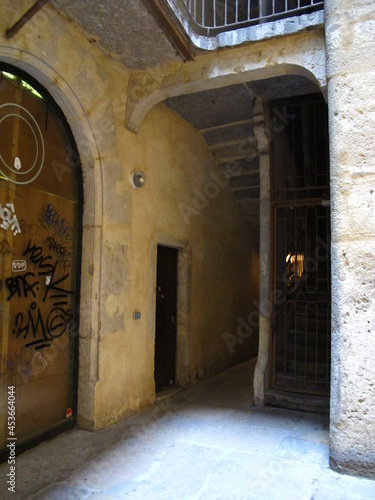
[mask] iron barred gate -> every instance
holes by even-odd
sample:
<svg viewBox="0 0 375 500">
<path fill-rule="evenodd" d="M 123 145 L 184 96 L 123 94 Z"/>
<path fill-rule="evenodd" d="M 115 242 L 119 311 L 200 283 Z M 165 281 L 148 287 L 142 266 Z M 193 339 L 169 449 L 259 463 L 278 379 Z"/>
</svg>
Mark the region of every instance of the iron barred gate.
<svg viewBox="0 0 375 500">
<path fill-rule="evenodd" d="M 275 389 L 319 395 L 329 395 L 330 381 L 330 344 L 331 318 L 330 228 L 327 108 L 321 96 L 311 96 L 292 100 L 275 102 L 272 106 L 272 113 L 290 117 L 281 130 L 273 137 L 272 152 L 273 173 L 272 178 L 273 256 L 273 290 L 277 292 L 278 299 L 273 311 L 272 364 L 272 384 Z"/>
</svg>

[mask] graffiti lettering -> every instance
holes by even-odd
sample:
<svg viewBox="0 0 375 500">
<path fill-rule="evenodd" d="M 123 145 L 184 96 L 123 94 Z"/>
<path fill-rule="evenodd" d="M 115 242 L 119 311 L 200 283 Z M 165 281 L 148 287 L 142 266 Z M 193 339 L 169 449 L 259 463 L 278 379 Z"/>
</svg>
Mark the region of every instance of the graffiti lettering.
<svg viewBox="0 0 375 500">
<path fill-rule="evenodd" d="M 27 224 L 25 220 L 21 219 L 20 221 L 20 225 L 21 231 L 23 234 L 28 234 L 36 241 L 41 244 L 43 243 L 48 235 L 48 227 L 41 223 L 42 224 L 33 224 L 31 225 Z M 40 219 L 44 218 L 41 215 Z"/>
<path fill-rule="evenodd" d="M 69 276 L 69 272 L 62 277 L 55 280 L 54 281 L 54 277 L 57 265 L 57 261 L 56 261 L 51 278 L 47 284 L 46 290 L 43 299 L 43 303 L 49 298 L 66 298 L 70 295 L 75 293 L 72 291 L 68 291 L 57 285 L 62 285 Z"/>
<path fill-rule="evenodd" d="M 12 272 L 21 272 L 26 271 L 26 261 L 24 260 L 14 260 L 12 263 Z"/>
<path fill-rule="evenodd" d="M 40 275 L 46 275 L 51 274 L 56 266 L 54 266 L 46 261 L 52 261 L 52 257 L 50 256 L 43 257 L 42 252 L 43 254 L 43 249 L 41 246 L 37 247 L 36 245 L 31 246 L 31 240 L 29 240 L 27 247 L 23 255 L 24 257 L 28 256 L 32 263 L 38 264 L 39 269 L 44 270 L 37 273 Z"/>
<path fill-rule="evenodd" d="M 57 242 L 54 237 L 49 237 L 48 236 L 47 241 L 49 245 L 49 249 L 54 251 L 58 255 L 58 259 L 62 262 L 63 262 L 66 267 L 71 265 L 71 261 L 72 253 L 68 248 L 61 244 L 57 243 Z"/>
<path fill-rule="evenodd" d="M 18 313 L 16 317 L 15 326 L 13 332 L 18 339 L 21 335 L 26 340 L 31 335 L 34 340 L 25 344 L 25 347 L 33 347 L 37 350 L 51 346 L 51 341 L 63 335 L 73 318 L 73 316 L 70 309 L 64 309 L 62 305 L 68 305 L 68 302 L 60 301 L 52 304 L 52 308 L 49 313 L 46 320 L 43 320 L 42 312 L 37 306 L 36 302 L 32 302 L 30 309 L 26 314 Z"/>
<path fill-rule="evenodd" d="M 44 221 L 46 222 L 48 226 L 52 227 L 61 238 L 64 239 L 71 240 L 73 236 L 73 228 L 67 225 L 67 221 L 63 218 L 62 219 L 60 215 L 53 207 L 51 203 L 47 207 L 44 217 Z"/>
<path fill-rule="evenodd" d="M 3 208 L 0 203 L 0 217 L 2 221 L 0 227 L 7 231 L 10 226 L 14 236 L 22 232 L 21 231 L 17 217 L 15 213 L 14 205 L 8 202 Z"/>
<path fill-rule="evenodd" d="M 53 340 L 59 338 L 66 332 L 70 333 L 75 328 L 74 315 L 70 307 L 70 298 L 75 292 L 66 289 L 69 273 L 58 273 L 58 260 L 53 261 L 53 257 L 43 255 L 43 248 L 34 244 L 29 240 L 23 254 L 34 266 L 34 272 L 29 272 L 6 278 L 5 283 L 8 293 L 7 301 L 10 301 L 14 296 L 18 297 L 31 298 L 31 302 L 27 310 L 18 311 L 15 317 L 12 331 L 16 338 L 21 338 L 26 341 L 25 347 L 31 347 L 37 350 L 50 347 Z M 43 279 L 36 279 L 43 276 Z"/>
<path fill-rule="evenodd" d="M 34 278 L 34 273 L 30 272 L 20 275 L 14 277 L 9 277 L 5 279 L 5 284 L 8 290 L 9 294 L 6 301 L 9 301 L 15 296 L 28 298 L 29 294 L 35 298 L 36 296 L 34 289 L 39 290 L 39 281 L 29 282 L 29 278 Z"/>
</svg>

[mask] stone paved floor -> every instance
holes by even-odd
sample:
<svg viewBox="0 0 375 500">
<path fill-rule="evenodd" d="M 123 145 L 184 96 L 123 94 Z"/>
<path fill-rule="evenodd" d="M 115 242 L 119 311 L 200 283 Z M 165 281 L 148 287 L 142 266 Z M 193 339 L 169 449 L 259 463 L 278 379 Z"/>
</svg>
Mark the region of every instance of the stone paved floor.
<svg viewBox="0 0 375 500">
<path fill-rule="evenodd" d="M 336 474 L 328 468 L 328 416 L 269 408 L 256 408 L 251 406 L 252 399 L 251 384 L 254 362 L 249 362 L 229 370 L 186 391 L 181 391 L 161 400 L 153 407 L 100 432 L 92 433 L 78 429 L 73 429 L 17 457 L 16 494 L 7 493 L 6 476 L 7 464 L 0 465 L 0 498 L 64 500 L 85 499 L 128 499 L 245 500 L 249 499 L 270 500 L 285 499 L 290 500 L 375 499 L 375 481 Z"/>
</svg>

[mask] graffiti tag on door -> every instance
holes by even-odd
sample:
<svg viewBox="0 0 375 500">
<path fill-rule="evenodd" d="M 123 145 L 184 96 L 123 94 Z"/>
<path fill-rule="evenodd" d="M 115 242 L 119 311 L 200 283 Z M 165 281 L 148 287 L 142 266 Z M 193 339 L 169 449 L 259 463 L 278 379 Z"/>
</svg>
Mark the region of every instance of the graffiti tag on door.
<svg viewBox="0 0 375 500">
<path fill-rule="evenodd" d="M 26 347 L 30 347 L 36 350 L 50 347 L 54 339 L 61 337 L 65 332 L 69 333 L 73 325 L 73 314 L 70 305 L 70 300 L 74 293 L 69 287 L 69 272 L 61 272 L 61 266 L 58 268 L 59 260 L 55 260 L 52 256 L 43 254 L 43 247 L 35 245 L 29 240 L 22 256 L 33 265 L 34 270 L 7 277 L 4 282 L 7 295 L 6 300 L 10 303 L 18 298 L 26 299 L 27 305 L 24 309 L 13 314 L 14 320 L 12 332 L 17 338 L 24 338 Z"/>
</svg>

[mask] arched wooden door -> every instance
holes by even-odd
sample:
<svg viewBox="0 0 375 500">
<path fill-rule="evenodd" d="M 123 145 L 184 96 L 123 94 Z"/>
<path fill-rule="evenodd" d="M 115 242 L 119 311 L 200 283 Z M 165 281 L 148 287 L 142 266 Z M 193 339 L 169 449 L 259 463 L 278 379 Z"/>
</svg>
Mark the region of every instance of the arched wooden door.
<svg viewBox="0 0 375 500">
<path fill-rule="evenodd" d="M 77 152 L 71 132 L 61 112 L 47 92 L 28 76 L 12 67 L 0 63 L 0 327 L 0 405 L 0 449 L 3 455 L 7 453 L 7 444 L 14 438 L 19 451 L 49 433 L 55 433 L 73 424 L 76 416 L 77 358 L 81 224 L 81 171 Z"/>
</svg>

